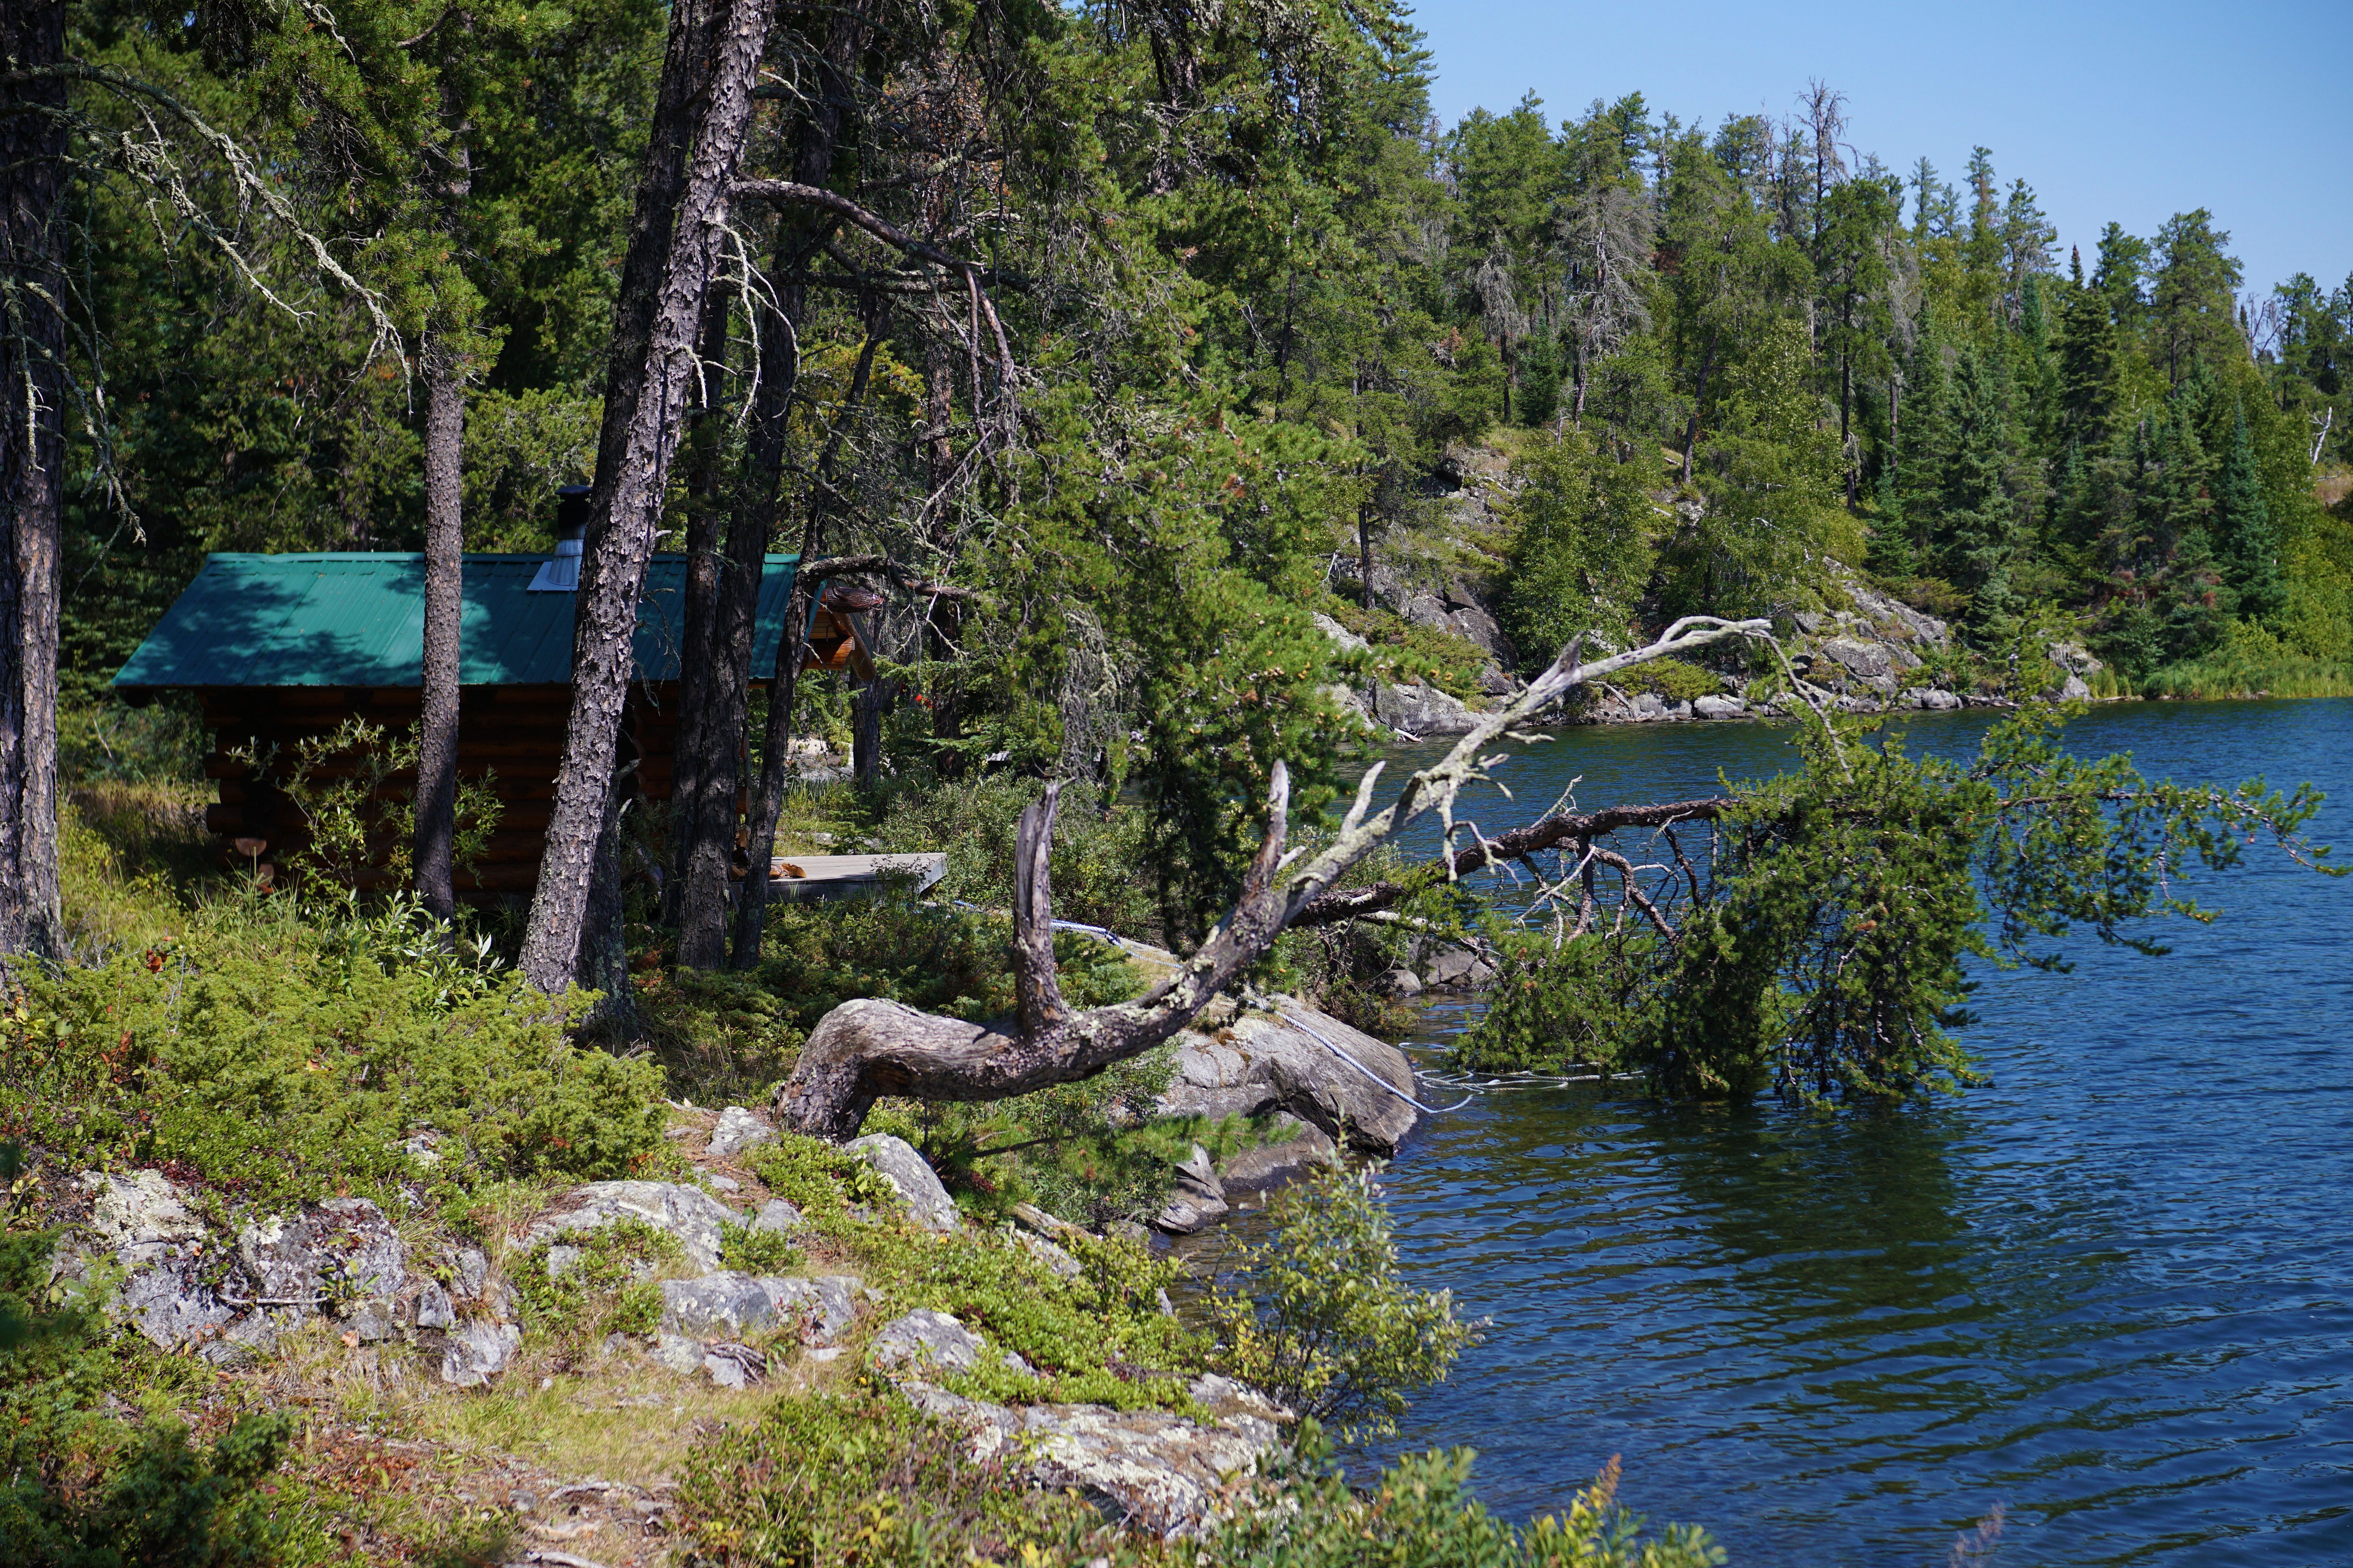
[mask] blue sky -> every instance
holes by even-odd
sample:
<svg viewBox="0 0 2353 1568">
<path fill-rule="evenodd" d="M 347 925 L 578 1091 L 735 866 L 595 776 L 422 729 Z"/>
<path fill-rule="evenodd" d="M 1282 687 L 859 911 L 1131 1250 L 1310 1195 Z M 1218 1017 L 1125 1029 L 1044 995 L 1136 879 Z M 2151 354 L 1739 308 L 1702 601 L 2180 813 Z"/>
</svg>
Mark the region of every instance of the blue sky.
<svg viewBox="0 0 2353 1568">
<path fill-rule="evenodd" d="M 2020 3 L 2005 0 L 1952 7 L 1832 0 L 1803 7 L 1692 0 L 1671 5 L 1563 4 L 1556 0 L 1426 0 L 1415 18 L 1435 56 L 1434 108 L 1449 124 L 1474 106 L 1504 111 L 1533 88 L 1551 121 L 1581 113 L 1589 100 L 1641 90 L 1651 108 L 1715 125 L 1729 111 L 1788 116 L 1810 76 L 1848 94 L 1851 142 L 1904 171 L 1924 152 L 1956 185 L 1974 144 L 1990 147 L 2001 183 L 2025 177 L 2068 244 L 2092 253 L 2099 229 L 2111 219 L 2146 237 L 2173 213 L 2205 205 L 2231 235 L 2250 290 L 2261 293 L 2299 269 L 2336 286 L 2353 271 L 2353 0 L 2253 0 L 2234 5 Z"/>
</svg>

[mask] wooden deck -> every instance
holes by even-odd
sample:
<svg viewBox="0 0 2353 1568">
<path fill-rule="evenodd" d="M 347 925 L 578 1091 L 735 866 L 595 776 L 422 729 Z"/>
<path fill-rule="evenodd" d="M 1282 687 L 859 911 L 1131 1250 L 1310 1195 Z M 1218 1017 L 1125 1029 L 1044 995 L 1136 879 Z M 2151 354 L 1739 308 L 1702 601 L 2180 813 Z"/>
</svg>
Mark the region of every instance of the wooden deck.
<svg viewBox="0 0 2353 1568">
<path fill-rule="evenodd" d="M 912 891 L 922 892 L 936 885 L 944 876 L 947 859 L 943 852 L 894 855 L 797 855 L 775 857 L 770 863 L 769 898 L 773 900 L 801 902 L 873 897 L 892 878 L 912 879 Z"/>
</svg>

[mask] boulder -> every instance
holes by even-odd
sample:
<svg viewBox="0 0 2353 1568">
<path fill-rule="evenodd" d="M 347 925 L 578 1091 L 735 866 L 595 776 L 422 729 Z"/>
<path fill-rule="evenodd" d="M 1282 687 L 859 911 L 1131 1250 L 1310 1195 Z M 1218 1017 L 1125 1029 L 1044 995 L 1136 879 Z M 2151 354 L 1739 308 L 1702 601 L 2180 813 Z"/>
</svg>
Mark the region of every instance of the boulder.
<svg viewBox="0 0 2353 1568">
<path fill-rule="evenodd" d="M 984 1352 L 983 1342 L 954 1317 L 923 1308 L 892 1321 L 877 1332 L 869 1350 L 872 1363 L 879 1368 L 934 1368 L 949 1371 L 966 1371 L 977 1363 Z"/>
<path fill-rule="evenodd" d="M 2092 688 L 2079 676 L 2071 672 L 2066 677 L 2063 686 L 2053 694 L 2058 700 L 2066 701 L 2088 700 L 2093 697 Z"/>
<path fill-rule="evenodd" d="M 1289 1184 L 1335 1158 L 1337 1151 L 1332 1140 L 1311 1126 L 1287 1141 L 1245 1151 L 1232 1157 L 1219 1172 L 1221 1185 L 1226 1194 L 1263 1191 Z"/>
<path fill-rule="evenodd" d="M 755 1281 L 767 1295 L 778 1323 L 797 1323 L 803 1342 L 819 1346 L 835 1344 L 856 1320 L 862 1284 L 856 1277 L 837 1275 L 806 1279 L 761 1276 Z"/>
<path fill-rule="evenodd" d="M 1465 733 L 1475 727 L 1480 719 L 1459 700 L 1443 691 L 1419 682 L 1397 684 L 1374 682 L 1368 705 L 1375 722 L 1416 737 Z"/>
<path fill-rule="evenodd" d="M 711 1194 L 698 1188 L 674 1184 L 637 1181 L 611 1181 L 588 1184 L 573 1190 L 561 1200 L 569 1206 L 537 1222 L 521 1239 L 525 1247 L 633 1217 L 677 1237 L 690 1264 L 706 1271 L 717 1268 L 721 1246 L 721 1225 L 736 1222 L 739 1216 Z"/>
<path fill-rule="evenodd" d="M 1452 608 L 1447 617 L 1447 629 L 1453 635 L 1473 643 L 1499 664 L 1507 667 L 1516 662 L 1516 651 L 1495 619 L 1483 607 L 1473 604 Z"/>
<path fill-rule="evenodd" d="M 1695 700 L 1692 706 L 1696 717 L 1704 720 L 1725 720 L 1744 717 L 1747 712 L 1746 704 L 1739 698 L 1707 694 Z"/>
<path fill-rule="evenodd" d="M 2086 677 L 2100 672 L 2105 666 L 2085 647 L 2077 642 L 2061 642 L 2049 645 L 2047 651 L 2049 658 L 2063 669 L 2076 677 Z"/>
<path fill-rule="evenodd" d="M 418 1291 L 413 1308 L 415 1326 L 420 1330 L 446 1330 L 455 1325 L 456 1320 L 451 1301 L 446 1290 L 438 1282 L 427 1280 Z"/>
<path fill-rule="evenodd" d="M 1365 638 L 1350 631 L 1331 616 L 1316 611 L 1312 616 L 1313 622 L 1341 654 L 1370 652 L 1370 645 Z"/>
<path fill-rule="evenodd" d="M 895 1136 L 877 1133 L 860 1137 L 846 1145 L 885 1177 L 906 1203 L 915 1222 L 927 1229 L 945 1234 L 958 1227 L 957 1211 L 932 1168 L 912 1146 Z"/>
<path fill-rule="evenodd" d="M 1450 612 L 1445 603 L 1435 595 L 1424 593 L 1413 595 L 1406 600 L 1399 613 L 1409 623 L 1428 628 L 1451 633 L 1452 626 Z"/>
<path fill-rule="evenodd" d="M 129 1173 L 89 1172 L 79 1176 L 79 1184 L 93 1196 L 89 1226 L 93 1237 L 126 1269 L 164 1258 L 185 1243 L 203 1241 L 206 1228 L 187 1208 L 177 1188 L 159 1171 L 142 1170 Z"/>
<path fill-rule="evenodd" d="M 1491 984 L 1496 977 L 1496 966 L 1488 956 L 1473 949 L 1462 946 L 1449 946 L 1427 961 L 1423 965 L 1422 979 L 1430 989 L 1460 992 L 1477 992 Z"/>
<path fill-rule="evenodd" d="M 757 1231 L 783 1234 L 797 1229 L 805 1223 L 802 1212 L 787 1199 L 772 1198 L 761 1207 L 751 1227 Z"/>
<path fill-rule="evenodd" d="M 1220 1518 L 1231 1497 L 1231 1479 L 1254 1474 L 1261 1459 L 1277 1443 L 1289 1412 L 1240 1384 L 1211 1374 L 1194 1379 L 1187 1392 L 1213 1418 L 1206 1425 L 1157 1410 L 1122 1412 L 1093 1405 L 1047 1405 L 1013 1408 L 957 1396 L 919 1383 L 905 1386 L 909 1400 L 934 1415 L 955 1421 L 968 1432 L 968 1450 L 976 1460 L 1005 1454 L 1026 1465 L 1032 1483 L 1052 1489 L 1075 1489 L 1125 1525 L 1166 1536 L 1198 1534 Z"/>
<path fill-rule="evenodd" d="M 768 1326 L 776 1317 L 769 1294 L 750 1275 L 729 1271 L 710 1274 L 698 1279 L 664 1280 L 660 1286 L 663 1301 L 659 1321 L 661 1328 L 694 1337 L 736 1336 Z"/>
<path fill-rule="evenodd" d="M 1421 994 L 1425 988 L 1423 980 L 1412 969 L 1400 965 L 1388 969 L 1377 978 L 1374 984 L 1382 994 L 1398 999 L 1409 999 Z"/>
<path fill-rule="evenodd" d="M 1084 1271 L 1077 1260 L 1052 1240 L 1028 1231 L 1010 1231 L 1013 1240 L 1059 1277 L 1066 1279 L 1078 1278 Z"/>
<path fill-rule="evenodd" d="M 787 1325 L 797 1325 L 803 1338 L 812 1343 L 830 1343 L 856 1320 L 858 1282 L 853 1277 L 830 1276 L 814 1279 L 719 1271 L 692 1279 L 663 1281 L 659 1329 L 674 1334 L 701 1339 L 742 1335 Z"/>
<path fill-rule="evenodd" d="M 507 1367 L 521 1342 L 521 1331 L 513 1325 L 476 1319 L 449 1331 L 445 1337 L 440 1375 L 443 1381 L 460 1387 L 480 1386 Z"/>
<path fill-rule="evenodd" d="M 238 1256 L 257 1290 L 256 1305 L 300 1316 L 332 1301 L 365 1340 L 379 1340 L 390 1332 L 388 1305 L 400 1292 L 405 1278 L 403 1246 L 382 1211 L 367 1199 L 329 1199 L 290 1216 L 278 1216 L 245 1227 L 239 1235 Z"/>
<path fill-rule="evenodd" d="M 776 1129 L 742 1106 L 730 1106 L 723 1110 L 707 1141 L 707 1150 L 712 1156 L 723 1158 L 733 1157 L 747 1148 L 776 1141 Z"/>
<path fill-rule="evenodd" d="M 1199 1231 L 1229 1211 L 1220 1182 L 1206 1151 L 1198 1142 L 1192 1146 L 1187 1159 L 1176 1166 L 1175 1182 L 1168 1202 L 1150 1223 L 1155 1228 L 1170 1234 L 1189 1234 Z"/>
<path fill-rule="evenodd" d="M 1824 640 L 1819 650 L 1820 656 L 1835 663 L 1850 675 L 1867 680 L 1884 679 L 1892 676 L 1896 668 L 1890 649 L 1884 644 L 1861 641 L 1846 636 Z"/>
<path fill-rule="evenodd" d="M 1947 710 L 1960 708 L 1963 700 L 1951 691 L 1939 689 L 1926 689 L 1915 688 L 1907 689 L 1905 695 L 1913 700 L 1917 708 L 1927 710 Z"/>
<path fill-rule="evenodd" d="M 1395 1047 L 1287 996 L 1279 999 L 1276 1012 L 1217 1007 L 1176 1037 L 1176 1076 L 1154 1108 L 1161 1115 L 1248 1116 L 1278 1110 L 1361 1152 L 1392 1155 L 1416 1122 L 1412 1064 Z"/>
</svg>

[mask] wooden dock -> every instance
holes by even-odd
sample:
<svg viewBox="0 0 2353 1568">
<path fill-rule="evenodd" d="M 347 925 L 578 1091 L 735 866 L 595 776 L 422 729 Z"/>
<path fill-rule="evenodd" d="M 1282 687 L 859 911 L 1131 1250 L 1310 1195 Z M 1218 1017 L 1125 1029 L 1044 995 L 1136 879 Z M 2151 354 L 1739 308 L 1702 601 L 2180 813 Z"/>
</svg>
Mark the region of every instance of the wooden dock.
<svg viewBox="0 0 2353 1568">
<path fill-rule="evenodd" d="M 892 880 L 903 880 L 913 893 L 926 891 L 944 879 L 947 859 L 943 852 L 892 855 L 796 855 L 773 857 L 770 862 L 769 899 L 787 902 L 807 902 L 874 897 Z"/>
</svg>

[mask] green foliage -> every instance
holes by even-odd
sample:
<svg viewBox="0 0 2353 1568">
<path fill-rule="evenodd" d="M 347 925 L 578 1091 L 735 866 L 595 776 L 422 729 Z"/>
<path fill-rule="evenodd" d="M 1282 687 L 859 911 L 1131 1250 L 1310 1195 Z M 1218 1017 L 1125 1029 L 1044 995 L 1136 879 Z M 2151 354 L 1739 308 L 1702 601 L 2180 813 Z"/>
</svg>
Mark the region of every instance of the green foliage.
<svg viewBox="0 0 2353 1568">
<path fill-rule="evenodd" d="M 661 1310 L 659 1286 L 647 1276 L 683 1258 L 677 1237 L 635 1218 L 625 1218 L 567 1236 L 558 1242 L 538 1244 L 507 1261 L 504 1271 L 522 1306 L 526 1323 L 533 1331 L 571 1345 L 587 1343 L 613 1331 L 648 1331 Z M 578 1252 L 560 1271 L 550 1268 L 550 1250 L 560 1244 Z"/>
<path fill-rule="evenodd" d="M 786 1235 L 779 1232 L 761 1229 L 747 1224 L 726 1222 L 722 1225 L 720 1262 L 722 1268 L 759 1275 L 780 1274 L 799 1265 L 802 1254 Z"/>
<path fill-rule="evenodd" d="M 1617 647 L 1631 640 L 1630 615 L 1651 574 L 1662 516 L 1644 492 L 1638 467 L 1601 455 L 1586 437 L 1573 434 L 1562 439 L 1532 441 L 1516 456 L 1511 471 L 1518 488 L 1504 511 L 1512 531 L 1507 548 L 1510 585 L 1504 601 L 1504 624 L 1526 668 L 1542 669 L 1576 637 L 1594 632 Z"/>
<path fill-rule="evenodd" d="M 1371 645 L 1370 658 L 1358 654 L 1368 668 L 1364 671 L 1393 683 L 1422 681 L 1463 700 L 1480 696 L 1481 677 L 1490 661 L 1486 651 L 1463 637 L 1415 623 L 1383 608 L 1364 609 L 1359 603 L 1326 596 L 1321 610 Z"/>
<path fill-rule="evenodd" d="M 1291 1467 L 1275 1471 L 1292 1505 L 1243 1514 L 1219 1531 L 1202 1552 L 1204 1560 L 1242 1568 L 1410 1568 L 1443 1564 L 1445 1568 L 1716 1568 L 1727 1556 L 1697 1527 L 1670 1527 L 1655 1540 L 1641 1540 L 1643 1520 L 1617 1504 L 1618 1468 L 1614 1459 L 1592 1485 L 1575 1493 L 1567 1510 L 1517 1528 L 1487 1513 L 1471 1493 L 1472 1450 L 1460 1449 L 1407 1456 L 1361 1490 L 1330 1459 L 1329 1447 L 1312 1422 L 1303 1425 Z"/>
<path fill-rule="evenodd" d="M 357 889 L 375 873 L 396 888 L 409 882 L 415 834 L 414 782 L 418 755 L 415 726 L 397 734 L 354 716 L 325 734 L 296 740 L 290 756 L 244 748 L 231 752 L 256 785 L 281 792 L 303 816 L 309 841 L 296 858 L 300 868 L 345 889 Z M 501 811 L 493 774 L 485 772 L 459 778 L 452 861 L 462 874 L 480 858 Z"/>
<path fill-rule="evenodd" d="M 1510 941 L 1494 1005 L 1458 1049 L 1467 1068 L 1556 1070 L 1577 1060 L 1644 1074 L 1659 1096 L 1745 1100 L 1766 1092 L 1801 1105 L 1887 1102 L 1979 1081 L 1951 1030 L 1967 1021 L 1968 960 L 2064 968 L 2054 942 L 2082 925 L 2104 942 L 2161 953 L 2133 924 L 2158 913 L 2211 920 L 2185 892 L 2190 872 L 2233 868 L 2255 838 L 2269 838 L 2295 862 L 2337 871 L 2301 835 L 2319 804 L 2309 787 L 2284 797 L 2256 781 L 2229 790 L 2146 780 L 2124 755 L 2081 761 L 2061 748 L 2061 715 L 2032 709 L 1989 732 L 1973 763 L 1910 758 L 1892 738 L 1869 745 L 1858 732 L 1810 736 L 1804 771 L 1738 789 L 1736 805 L 1717 824 L 1711 879 L 1653 886 L 1652 908 L 1674 918 L 1671 938 L 1623 895 L 1602 900 L 1598 920 Z"/>
<path fill-rule="evenodd" d="M 1062 1244 L 1082 1267 L 1078 1277 L 1065 1279 L 1001 1233 L 967 1226 L 952 1235 L 937 1236 L 905 1220 L 894 1189 L 860 1157 L 815 1140 L 787 1134 L 747 1152 L 746 1161 L 771 1190 L 793 1201 L 828 1246 L 851 1258 L 869 1287 L 881 1294 L 884 1319 L 923 1307 L 948 1312 L 1030 1363 L 1035 1376 L 993 1363 L 946 1379 L 948 1386 L 983 1398 L 1097 1402 L 1123 1409 L 1190 1405 L 1184 1373 L 1201 1369 L 1207 1346 L 1159 1307 L 1161 1293 L 1179 1278 L 1182 1265 L 1124 1240 L 1072 1238 Z"/>
<path fill-rule="evenodd" d="M 779 1400 L 757 1425 L 727 1434 L 696 1450 L 679 1491 L 680 1529 L 701 1560 L 730 1563 L 871 1564 L 877 1568 L 944 1568 L 971 1563 L 1082 1561 L 1078 1551 L 1103 1530 L 1092 1510 L 1074 1495 L 1037 1494 L 1024 1487 L 1005 1455 L 975 1461 L 960 1427 L 923 1415 L 893 1394 L 858 1394 Z"/>
<path fill-rule="evenodd" d="M 512 974 L 487 973 L 419 938 L 418 927 L 328 905 L 315 920 L 284 898 L 252 895 L 199 908 L 178 941 L 116 952 L 100 963 L 28 976 L 0 1029 L 0 1124 L 82 1165 L 164 1164 L 220 1193 L 263 1205 L 298 1202 L 347 1190 L 399 1207 L 405 1184 L 425 1175 L 402 1145 L 419 1128 L 440 1133 L 446 1152 L 430 1180 L 464 1186 L 484 1180 L 541 1173 L 585 1178 L 623 1176 L 661 1149 L 660 1073 L 650 1064 L 573 1047 L 565 1032 L 582 998 L 541 998 Z"/>
<path fill-rule="evenodd" d="M 202 1455 L 191 1447 L 184 1426 L 158 1422 L 143 1426 L 131 1454 L 81 1507 L 47 1493 L 21 1469 L 0 1499 L 0 1539 L 10 1545 L 9 1562 L 29 1568 L 262 1568 L 278 1562 L 288 1530 L 259 1484 L 276 1469 L 293 1426 L 284 1413 L 239 1416 Z"/>
<path fill-rule="evenodd" d="M 1482 1325 L 1457 1321 L 1449 1291 L 1420 1292 L 1400 1280 L 1388 1215 L 1378 1201 L 1373 1169 L 1351 1171 L 1334 1163 L 1282 1190 L 1268 1207 L 1276 1229 L 1266 1240 L 1240 1246 L 1234 1256 L 1241 1289 L 1220 1289 L 1210 1297 L 1209 1316 L 1221 1337 L 1220 1365 L 1240 1380 L 1265 1390 L 1301 1415 L 1336 1424 L 1345 1441 L 1393 1434 L 1408 1394 L 1441 1380 L 1462 1349 L 1475 1342 Z"/>
</svg>

